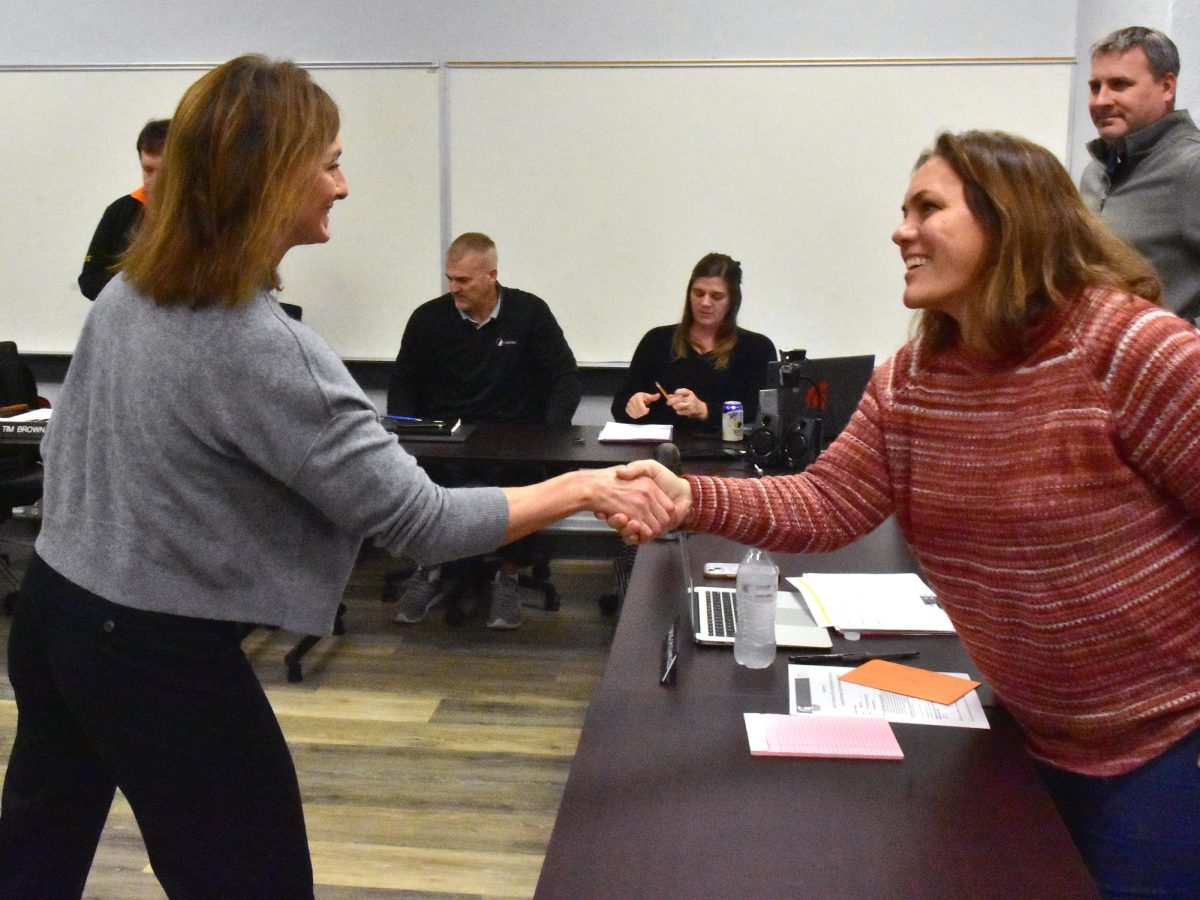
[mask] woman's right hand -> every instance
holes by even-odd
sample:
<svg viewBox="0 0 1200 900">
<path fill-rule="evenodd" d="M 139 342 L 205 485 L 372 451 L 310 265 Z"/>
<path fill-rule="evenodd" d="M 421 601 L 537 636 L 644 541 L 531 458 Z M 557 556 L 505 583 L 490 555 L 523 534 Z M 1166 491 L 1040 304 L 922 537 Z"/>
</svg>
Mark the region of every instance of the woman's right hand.
<svg viewBox="0 0 1200 900">
<path fill-rule="evenodd" d="M 672 509 L 668 526 L 654 529 L 651 537 L 657 537 L 683 522 L 690 511 L 692 503 L 691 485 L 684 479 L 675 475 L 659 463 L 652 460 L 644 460 L 616 467 L 617 478 L 629 480 L 645 477 L 652 478 L 671 503 Z M 598 512 L 596 516 L 620 532 L 627 543 L 638 543 L 647 541 L 647 534 L 635 534 L 628 517 L 620 514 L 608 516 Z"/>
<path fill-rule="evenodd" d="M 626 404 L 625 411 L 628 416 L 633 419 L 639 419 L 647 415 L 649 411 L 649 404 L 661 399 L 661 395 L 656 393 L 634 392 Z"/>
</svg>

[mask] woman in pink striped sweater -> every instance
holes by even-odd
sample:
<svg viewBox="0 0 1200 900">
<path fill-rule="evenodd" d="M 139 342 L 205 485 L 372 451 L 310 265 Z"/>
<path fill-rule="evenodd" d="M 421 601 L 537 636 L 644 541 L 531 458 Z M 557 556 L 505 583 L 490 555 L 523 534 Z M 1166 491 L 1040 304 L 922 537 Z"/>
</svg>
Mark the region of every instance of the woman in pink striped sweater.
<svg viewBox="0 0 1200 900">
<path fill-rule="evenodd" d="M 1173 896 L 1200 896 L 1200 395 L 1200 332 L 1155 304 L 1161 287 L 1151 268 L 1084 208 L 1067 172 L 1046 149 L 1002 133 L 943 134 L 917 163 L 894 237 L 906 266 L 904 304 L 920 312 L 915 338 L 876 371 L 848 428 L 803 474 L 760 479 L 676 478 L 650 462 L 629 466 L 629 473 L 651 471 L 675 500 L 681 526 L 788 552 L 825 552 L 853 542 L 893 514 L 977 666 L 1021 726 L 1062 814 L 1103 892 L 1115 895 L 1159 889 Z"/>
</svg>

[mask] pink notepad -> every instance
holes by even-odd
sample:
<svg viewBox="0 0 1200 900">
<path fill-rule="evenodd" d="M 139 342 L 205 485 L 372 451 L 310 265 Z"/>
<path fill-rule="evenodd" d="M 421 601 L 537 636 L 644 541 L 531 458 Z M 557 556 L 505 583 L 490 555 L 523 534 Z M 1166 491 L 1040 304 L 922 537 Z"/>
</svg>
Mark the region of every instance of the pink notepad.
<svg viewBox="0 0 1200 900">
<path fill-rule="evenodd" d="M 820 757 L 903 760 L 903 753 L 888 722 L 884 719 L 744 713 L 751 755 L 776 756 Z"/>
</svg>

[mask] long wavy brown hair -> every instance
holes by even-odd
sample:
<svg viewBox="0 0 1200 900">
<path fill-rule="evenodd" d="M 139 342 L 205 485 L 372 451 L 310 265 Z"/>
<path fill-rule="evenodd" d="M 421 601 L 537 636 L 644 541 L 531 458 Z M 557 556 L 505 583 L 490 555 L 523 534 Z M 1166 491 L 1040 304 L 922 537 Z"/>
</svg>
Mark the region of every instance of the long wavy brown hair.
<svg viewBox="0 0 1200 900">
<path fill-rule="evenodd" d="M 987 353 L 999 359 L 1026 355 L 1033 330 L 1050 315 L 1072 303 L 1086 288 L 1099 287 L 1121 290 L 1157 302 L 1162 286 L 1151 265 L 1134 249 L 1116 237 L 1105 223 L 1085 207 L 1066 169 L 1048 150 L 1023 138 L 997 131 L 969 131 L 958 134 L 942 133 L 917 162 L 916 169 L 935 156 L 946 162 L 963 182 L 966 203 L 989 238 L 989 254 L 980 291 L 964 313 L 972 317 L 971 334 L 979 336 Z M 960 335 L 958 323 L 947 313 L 924 310 L 917 321 L 917 339 L 935 353 L 956 343 Z"/>
<path fill-rule="evenodd" d="M 729 295 L 730 303 L 726 316 L 718 328 L 712 353 L 714 368 L 719 370 L 727 368 L 737 341 L 737 317 L 742 301 L 741 283 L 742 279 L 741 263 L 727 255 L 714 252 L 703 256 L 693 268 L 685 293 L 685 303 L 681 320 L 674 333 L 672 347 L 673 357 L 679 359 L 686 356 L 691 346 L 689 333 L 694 320 L 690 298 L 691 287 L 698 278 L 719 277 L 724 281 Z"/>
<path fill-rule="evenodd" d="M 339 115 L 335 103 L 302 69 L 289 61 L 273 61 L 257 54 L 232 59 L 206 74 L 186 91 L 172 119 L 160 172 L 141 227 L 122 266 L 131 284 L 160 304 L 200 306 L 243 304 L 264 289 L 279 286 L 278 264 L 319 160 L 339 133 Z"/>
</svg>

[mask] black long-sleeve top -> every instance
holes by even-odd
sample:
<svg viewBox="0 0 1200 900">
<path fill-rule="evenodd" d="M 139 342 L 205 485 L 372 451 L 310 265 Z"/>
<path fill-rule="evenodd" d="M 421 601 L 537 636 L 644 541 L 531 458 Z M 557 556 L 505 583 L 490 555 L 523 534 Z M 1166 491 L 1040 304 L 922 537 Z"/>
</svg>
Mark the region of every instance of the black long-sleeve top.
<svg viewBox="0 0 1200 900">
<path fill-rule="evenodd" d="M 428 418 L 461 419 L 467 422 L 505 421 L 569 425 L 582 395 L 582 384 L 576 360 L 549 306 L 537 296 L 517 289 L 500 287 L 500 307 L 497 316 L 478 328 L 459 313 L 449 293 L 427 302 L 414 310 L 405 328 L 388 395 L 388 414 Z"/>
<path fill-rule="evenodd" d="M 105 210 L 89 245 L 78 281 L 82 293 L 90 300 L 94 300 L 115 274 L 114 268 L 128 247 L 134 230 L 141 218 L 144 207 L 143 202 L 134 194 L 141 194 L 140 190 L 132 194 L 124 195 L 109 205 Z"/>
<path fill-rule="evenodd" d="M 638 344 L 629 367 L 627 380 L 612 401 L 611 411 L 615 421 L 653 424 L 668 424 L 687 431 L 716 431 L 720 429 L 722 406 L 725 401 L 740 401 L 743 405 L 745 422 L 750 423 L 758 416 L 759 389 L 766 387 L 767 363 L 779 358 L 773 342 L 764 335 L 738 328 L 736 342 L 727 368 L 719 370 L 715 368 L 713 354 L 700 354 L 689 346 L 685 357 L 673 358 L 672 346 L 676 325 L 655 327 L 647 332 Z M 708 406 L 708 417 L 703 421 L 678 415 L 661 398 L 650 405 L 646 417 L 634 420 L 624 410 L 634 392 L 656 393 L 656 381 L 670 394 L 680 388 L 688 388 Z"/>
</svg>

